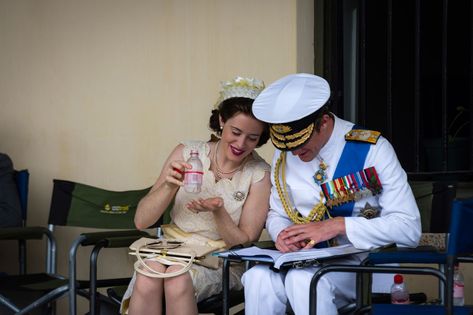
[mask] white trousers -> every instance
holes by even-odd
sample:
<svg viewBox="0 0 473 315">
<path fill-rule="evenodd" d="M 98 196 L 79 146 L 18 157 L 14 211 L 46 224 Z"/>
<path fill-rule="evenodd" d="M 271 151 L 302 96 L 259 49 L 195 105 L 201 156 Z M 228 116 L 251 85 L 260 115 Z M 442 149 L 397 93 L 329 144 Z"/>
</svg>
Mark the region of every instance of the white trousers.
<svg viewBox="0 0 473 315">
<path fill-rule="evenodd" d="M 310 284 L 313 274 L 319 269 L 316 267 L 312 267 L 300 269 L 291 269 L 286 272 L 275 272 L 265 265 L 257 265 L 245 272 L 242 278 L 242 282 L 244 286 L 245 298 L 245 315 L 259 315 L 263 314 L 274 315 L 284 315 L 286 310 L 286 305 L 288 301 L 296 315 L 302 315 L 309 314 L 309 296 Z M 325 315 L 338 314 L 337 309 L 355 300 L 355 289 L 356 275 L 352 273 L 331 272 L 322 276 L 318 283 L 317 290 L 317 314 Z M 358 265 L 360 262 L 360 257 L 355 256 L 350 258 L 336 260 L 335 264 L 353 264 Z M 378 282 L 375 276 L 372 282 Z M 386 282 L 384 278 L 382 282 Z M 386 288 L 384 284 L 382 287 Z"/>
</svg>

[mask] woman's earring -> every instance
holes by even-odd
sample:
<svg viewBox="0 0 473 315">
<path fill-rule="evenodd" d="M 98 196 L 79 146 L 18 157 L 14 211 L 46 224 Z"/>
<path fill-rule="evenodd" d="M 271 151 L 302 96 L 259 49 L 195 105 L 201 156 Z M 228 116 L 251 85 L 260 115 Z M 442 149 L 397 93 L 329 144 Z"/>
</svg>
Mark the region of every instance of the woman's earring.
<svg viewBox="0 0 473 315">
<path fill-rule="evenodd" d="M 223 130 L 223 126 L 220 126 L 220 130 Z"/>
</svg>

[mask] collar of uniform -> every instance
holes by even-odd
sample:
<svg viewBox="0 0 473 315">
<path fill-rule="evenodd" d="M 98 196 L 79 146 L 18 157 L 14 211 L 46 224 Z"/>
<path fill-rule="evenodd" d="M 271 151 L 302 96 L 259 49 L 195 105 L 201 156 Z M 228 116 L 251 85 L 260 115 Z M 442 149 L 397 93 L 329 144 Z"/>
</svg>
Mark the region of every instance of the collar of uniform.
<svg viewBox="0 0 473 315">
<path fill-rule="evenodd" d="M 342 119 L 338 117 L 334 113 L 334 125 L 329 139 L 325 145 L 322 148 L 318 154 L 323 157 L 328 164 L 330 159 L 329 157 L 339 150 L 342 153 L 345 142 L 345 134 L 351 130 L 353 126 L 353 123 Z"/>
</svg>

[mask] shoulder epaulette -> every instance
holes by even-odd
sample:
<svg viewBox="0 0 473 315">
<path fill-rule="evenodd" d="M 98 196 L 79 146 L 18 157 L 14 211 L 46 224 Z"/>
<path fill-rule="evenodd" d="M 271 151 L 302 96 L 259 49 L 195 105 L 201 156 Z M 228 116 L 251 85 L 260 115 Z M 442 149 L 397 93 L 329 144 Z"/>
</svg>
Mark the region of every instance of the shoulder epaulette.
<svg viewBox="0 0 473 315">
<path fill-rule="evenodd" d="M 345 140 L 348 141 L 352 141 L 365 142 L 373 144 L 376 144 L 381 134 L 379 131 L 368 130 L 362 129 L 352 129 L 352 130 L 348 132 L 345 136 Z"/>
</svg>

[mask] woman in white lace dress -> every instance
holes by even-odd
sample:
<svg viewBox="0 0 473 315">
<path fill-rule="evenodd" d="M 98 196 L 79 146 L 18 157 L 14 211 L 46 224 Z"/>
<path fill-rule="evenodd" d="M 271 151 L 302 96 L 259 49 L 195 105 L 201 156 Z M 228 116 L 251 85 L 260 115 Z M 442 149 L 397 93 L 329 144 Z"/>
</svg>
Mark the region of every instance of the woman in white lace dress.
<svg viewBox="0 0 473 315">
<path fill-rule="evenodd" d="M 155 223 L 173 200 L 175 202 L 171 211 L 172 223 L 185 232 L 193 233 L 200 238 L 214 241 L 223 240 L 226 247 L 247 243 L 258 239 L 264 226 L 269 206 L 270 182 L 270 166 L 253 150 L 267 142 L 269 135 L 268 126 L 254 117 L 251 108 L 254 99 L 265 86 L 258 80 L 238 77 L 233 80 L 223 83 L 219 101 L 210 118 L 209 127 L 221 138 L 216 141 L 186 141 L 176 146 L 169 156 L 156 182 L 148 194 L 140 201 L 135 217 L 135 224 L 138 229 L 144 229 Z M 197 302 L 221 291 L 221 269 L 213 269 L 194 264 L 190 271 L 179 276 L 165 279 L 152 278 L 136 273 L 122 302 L 122 313 L 128 308 L 128 314 L 161 314 L 163 310 L 163 302 L 166 301 L 166 314 L 197 314 Z M 202 161 L 204 172 L 201 192 L 197 194 L 189 193 L 183 189 L 183 171 L 191 166 L 185 162 L 190 155 L 190 150 L 197 150 Z M 240 277 L 243 269 L 231 267 L 230 287 L 241 288 Z M 173 272 L 181 266 L 163 266 L 156 262 L 149 262 L 154 268 L 163 272 Z"/>
</svg>

